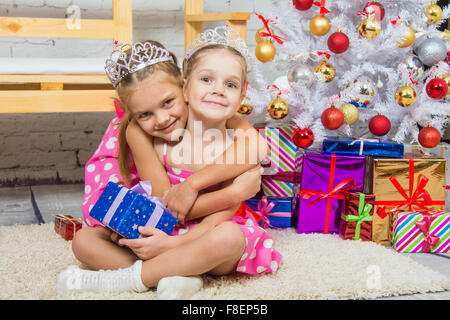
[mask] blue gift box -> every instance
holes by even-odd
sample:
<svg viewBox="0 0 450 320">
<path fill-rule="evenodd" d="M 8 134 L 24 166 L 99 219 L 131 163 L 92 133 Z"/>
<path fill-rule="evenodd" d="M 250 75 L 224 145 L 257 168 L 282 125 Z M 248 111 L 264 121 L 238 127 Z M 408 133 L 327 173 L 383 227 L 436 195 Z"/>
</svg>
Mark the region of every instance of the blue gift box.
<svg viewBox="0 0 450 320">
<path fill-rule="evenodd" d="M 91 210 L 89 215 L 107 227 L 127 238 L 135 239 L 140 237 L 138 226 L 146 226 L 160 229 L 170 235 L 178 220 L 172 214 L 169 210 L 162 205 L 156 197 L 152 197 L 147 192 L 149 199 L 139 193 L 117 184 L 113 182 L 108 183 L 98 200 Z M 148 182 L 147 190 L 149 189 L 151 194 L 151 188 Z"/>
<path fill-rule="evenodd" d="M 358 139 L 346 137 L 328 137 L 322 141 L 322 154 L 329 154 L 334 153 L 338 155 L 360 155 L 380 157 L 391 158 L 403 158 L 404 150 L 404 145 L 395 142 L 391 140 L 369 139 L 363 139 L 365 138 Z"/>
<path fill-rule="evenodd" d="M 291 227 L 292 223 L 292 201 L 293 197 L 282 197 L 268 196 L 266 204 L 265 205 L 262 198 L 252 198 L 245 201 L 246 205 L 255 212 L 259 212 L 267 217 L 270 222 L 270 227 L 275 228 L 285 229 Z M 260 212 L 261 206 L 267 209 Z M 271 208 L 266 206 L 274 206 Z M 275 205 L 271 205 L 272 202 Z M 260 225 L 262 222 L 260 220 Z"/>
</svg>

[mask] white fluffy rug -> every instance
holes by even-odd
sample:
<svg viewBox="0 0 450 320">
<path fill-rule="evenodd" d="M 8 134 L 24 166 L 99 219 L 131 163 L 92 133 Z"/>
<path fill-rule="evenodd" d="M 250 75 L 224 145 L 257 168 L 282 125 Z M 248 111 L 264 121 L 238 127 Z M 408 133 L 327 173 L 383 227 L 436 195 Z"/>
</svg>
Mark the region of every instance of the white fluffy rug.
<svg viewBox="0 0 450 320">
<path fill-rule="evenodd" d="M 254 276 L 238 275 L 215 278 L 205 277 L 205 287 L 192 298 L 195 299 L 365 299 L 415 293 L 436 292 L 450 289 L 450 280 L 445 276 L 426 267 L 399 253 L 371 242 L 353 241 L 345 241 L 334 235 L 310 234 L 297 234 L 294 229 L 279 231 L 271 230 L 274 240 L 274 247 L 282 253 L 283 257 L 277 273 Z M 0 226 L 0 281 L 1 285 L 0 299 L 156 299 L 156 289 L 140 294 L 131 292 L 116 294 L 84 293 L 66 297 L 57 296 L 55 292 L 56 275 L 70 264 L 78 264 L 71 251 L 71 242 L 64 240 L 53 231 L 53 223 L 40 225 Z"/>
</svg>

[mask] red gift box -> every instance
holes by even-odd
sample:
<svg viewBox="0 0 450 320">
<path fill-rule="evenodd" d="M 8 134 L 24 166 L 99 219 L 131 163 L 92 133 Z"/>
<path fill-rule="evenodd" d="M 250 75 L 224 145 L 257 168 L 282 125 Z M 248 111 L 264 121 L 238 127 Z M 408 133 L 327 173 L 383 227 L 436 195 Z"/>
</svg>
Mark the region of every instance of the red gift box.
<svg viewBox="0 0 450 320">
<path fill-rule="evenodd" d="M 73 218 L 72 216 L 68 215 L 57 214 L 55 217 L 54 228 L 55 232 L 62 236 L 65 240 L 72 240 L 75 232 L 82 228 L 82 223 L 81 219 L 77 218 Z"/>
<path fill-rule="evenodd" d="M 375 198 L 374 194 L 365 194 L 357 192 L 345 192 L 345 208 L 342 214 L 340 224 L 340 230 L 339 234 L 342 239 L 347 240 L 347 239 L 356 240 L 371 241 L 372 226 L 373 210 Z M 366 205 L 370 204 L 370 206 Z"/>
</svg>

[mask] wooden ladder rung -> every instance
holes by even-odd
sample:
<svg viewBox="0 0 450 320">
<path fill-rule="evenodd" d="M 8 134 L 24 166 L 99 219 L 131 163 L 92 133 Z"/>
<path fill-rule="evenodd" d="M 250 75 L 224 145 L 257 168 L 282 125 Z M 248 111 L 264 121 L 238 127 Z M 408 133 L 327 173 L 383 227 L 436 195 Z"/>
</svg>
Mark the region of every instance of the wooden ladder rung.
<svg viewBox="0 0 450 320">
<path fill-rule="evenodd" d="M 0 74 L 0 83 L 41 83 L 48 82 L 53 83 L 57 82 L 66 83 L 80 83 L 103 84 L 110 84 L 109 80 L 105 74 Z"/>
<path fill-rule="evenodd" d="M 40 90 L 46 90 L 48 91 L 53 90 L 63 90 L 64 85 L 62 84 L 64 83 L 56 82 L 42 82 L 44 83 L 40 83 Z"/>
<path fill-rule="evenodd" d="M 115 90 L 28 90 L 0 91 L 0 113 L 37 113 L 70 112 L 110 112 L 114 111 L 113 99 L 117 96 Z"/>
<path fill-rule="evenodd" d="M 250 13 L 248 12 L 222 12 L 220 13 L 212 13 L 194 14 L 190 14 L 185 16 L 185 20 L 188 22 L 198 22 L 215 21 L 240 20 L 244 20 L 246 21 L 250 19 Z"/>
</svg>

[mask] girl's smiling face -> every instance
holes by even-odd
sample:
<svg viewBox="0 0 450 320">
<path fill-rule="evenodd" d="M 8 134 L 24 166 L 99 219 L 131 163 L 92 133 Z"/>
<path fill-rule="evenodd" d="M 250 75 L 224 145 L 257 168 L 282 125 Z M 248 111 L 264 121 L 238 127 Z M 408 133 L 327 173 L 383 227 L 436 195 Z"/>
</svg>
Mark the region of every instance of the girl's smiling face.
<svg viewBox="0 0 450 320">
<path fill-rule="evenodd" d="M 231 118 L 237 111 L 245 94 L 243 68 L 241 59 L 237 56 L 223 49 L 213 49 L 211 50 L 206 50 L 199 56 L 191 74 L 185 84 L 183 90 L 185 100 L 189 102 L 189 107 L 192 113 L 195 114 L 197 119 L 202 120 L 223 121 Z"/>
<path fill-rule="evenodd" d="M 163 71 L 156 71 L 153 75 L 139 83 L 138 88 L 130 94 L 127 105 L 133 117 L 144 131 L 149 135 L 169 141 L 177 141 L 180 137 L 187 121 L 188 113 L 187 107 L 183 97 L 183 92 L 177 80 L 172 76 Z"/>
</svg>

